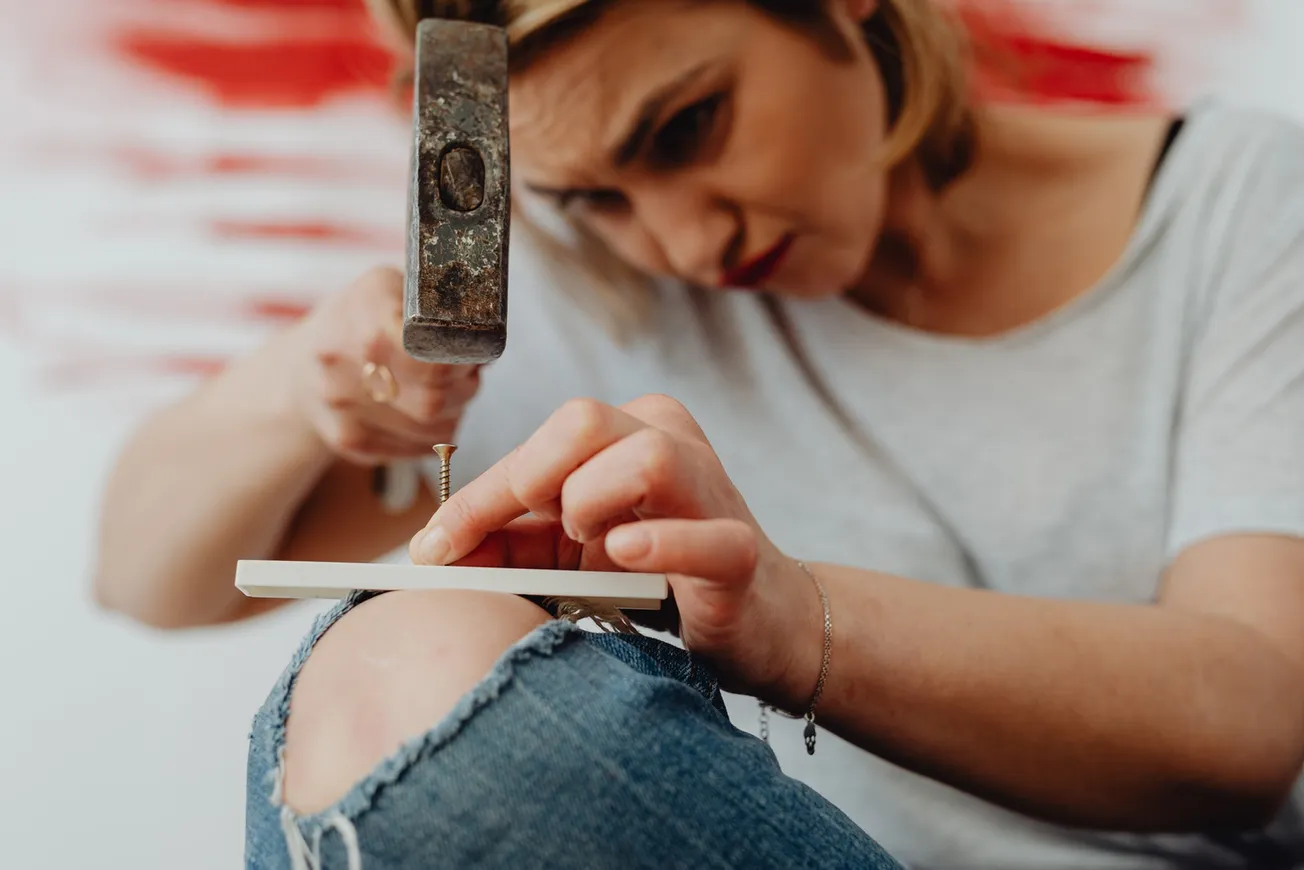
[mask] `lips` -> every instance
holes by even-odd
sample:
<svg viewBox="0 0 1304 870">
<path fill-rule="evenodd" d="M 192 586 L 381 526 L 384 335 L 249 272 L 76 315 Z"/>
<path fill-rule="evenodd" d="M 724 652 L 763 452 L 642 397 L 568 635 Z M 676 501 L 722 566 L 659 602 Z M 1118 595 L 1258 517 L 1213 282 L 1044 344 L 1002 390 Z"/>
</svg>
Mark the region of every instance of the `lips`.
<svg viewBox="0 0 1304 870">
<path fill-rule="evenodd" d="M 790 249 L 795 238 L 792 234 L 787 234 L 771 248 L 751 260 L 728 271 L 724 277 L 724 286 L 740 288 L 756 288 L 774 273 Z"/>
</svg>

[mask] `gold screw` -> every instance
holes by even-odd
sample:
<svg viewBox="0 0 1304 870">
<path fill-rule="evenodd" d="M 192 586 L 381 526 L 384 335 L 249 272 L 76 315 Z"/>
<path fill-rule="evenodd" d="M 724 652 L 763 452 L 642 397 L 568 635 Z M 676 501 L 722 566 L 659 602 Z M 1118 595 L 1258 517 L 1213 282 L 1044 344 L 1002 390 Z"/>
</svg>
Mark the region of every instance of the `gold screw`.
<svg viewBox="0 0 1304 870">
<path fill-rule="evenodd" d="M 451 480 L 450 463 L 452 454 L 457 450 L 456 444 L 438 444 L 433 447 L 434 452 L 438 455 L 440 462 L 439 506 L 443 505 L 449 498 L 451 493 Z"/>
</svg>

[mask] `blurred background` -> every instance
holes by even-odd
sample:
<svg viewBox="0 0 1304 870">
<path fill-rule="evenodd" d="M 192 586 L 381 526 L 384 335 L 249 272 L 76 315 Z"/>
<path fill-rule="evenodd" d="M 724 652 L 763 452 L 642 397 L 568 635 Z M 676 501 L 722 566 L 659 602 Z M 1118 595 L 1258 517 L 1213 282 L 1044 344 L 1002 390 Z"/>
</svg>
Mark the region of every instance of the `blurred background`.
<svg viewBox="0 0 1304 870">
<path fill-rule="evenodd" d="M 356 0 L 0 0 L 0 551 L 0 859 L 6 868 L 231 868 L 242 861 L 245 745 L 249 721 L 319 607 L 309 604 L 234 628 L 162 635 L 97 611 L 87 593 L 99 493 L 115 452 L 144 414 L 181 394 L 371 265 L 401 263 L 408 124 L 388 89 L 390 61 Z M 961 0 L 977 45 L 982 99 L 1067 102 L 1101 112 L 1159 102 L 1180 105 L 1214 94 L 1304 119 L 1304 3 L 1296 0 Z"/>
</svg>

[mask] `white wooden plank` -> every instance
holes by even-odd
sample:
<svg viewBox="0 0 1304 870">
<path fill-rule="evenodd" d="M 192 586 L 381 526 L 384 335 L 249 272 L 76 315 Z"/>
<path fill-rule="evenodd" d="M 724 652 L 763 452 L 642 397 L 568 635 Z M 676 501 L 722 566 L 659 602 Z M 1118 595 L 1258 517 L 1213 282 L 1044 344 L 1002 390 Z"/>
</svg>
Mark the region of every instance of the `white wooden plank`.
<svg viewBox="0 0 1304 870">
<path fill-rule="evenodd" d="M 257 598 L 341 598 L 354 590 L 391 591 L 403 590 L 466 589 L 526 595 L 590 599 L 625 609 L 658 610 L 668 595 L 668 582 L 664 574 L 489 568 L 454 566 L 427 566 L 375 563 L 306 562 L 271 560 L 245 560 L 238 562 L 235 584 L 246 596 Z"/>
</svg>

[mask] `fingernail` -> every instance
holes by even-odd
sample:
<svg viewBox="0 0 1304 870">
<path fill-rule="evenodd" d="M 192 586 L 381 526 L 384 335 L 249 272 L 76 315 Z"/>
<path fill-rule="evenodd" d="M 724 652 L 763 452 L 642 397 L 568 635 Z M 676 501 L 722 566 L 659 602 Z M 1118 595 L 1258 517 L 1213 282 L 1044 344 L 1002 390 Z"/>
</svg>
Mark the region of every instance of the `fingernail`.
<svg viewBox="0 0 1304 870">
<path fill-rule="evenodd" d="M 606 539 L 606 547 L 608 554 L 614 558 L 631 560 L 642 558 L 650 552 L 652 545 L 651 537 L 646 530 L 636 525 L 627 525 L 611 530 Z"/>
<path fill-rule="evenodd" d="M 440 566 L 445 565 L 451 553 L 452 543 L 447 534 L 442 528 L 437 526 L 427 532 L 420 541 L 417 548 L 418 560 L 420 564 Z"/>
<path fill-rule="evenodd" d="M 578 536 L 578 533 L 566 518 L 563 518 L 561 523 L 563 532 L 567 538 L 578 543 L 583 543 Z"/>
</svg>

